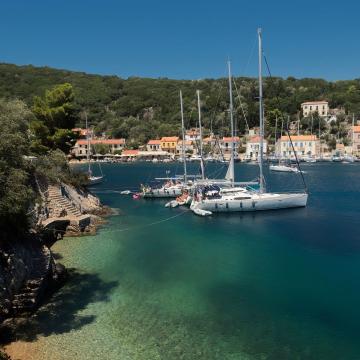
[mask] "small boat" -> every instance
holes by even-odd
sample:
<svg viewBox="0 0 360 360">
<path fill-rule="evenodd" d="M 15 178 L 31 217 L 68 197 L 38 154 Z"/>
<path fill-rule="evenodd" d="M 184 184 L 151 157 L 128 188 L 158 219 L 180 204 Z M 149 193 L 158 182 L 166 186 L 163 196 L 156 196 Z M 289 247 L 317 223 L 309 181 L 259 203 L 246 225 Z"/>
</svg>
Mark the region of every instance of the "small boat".
<svg viewBox="0 0 360 360">
<path fill-rule="evenodd" d="M 175 198 L 181 195 L 183 190 L 184 186 L 182 182 L 177 180 L 176 182 L 169 178 L 165 183 L 165 184 L 159 187 L 142 186 L 141 189 L 141 196 L 145 198 Z"/>
<path fill-rule="evenodd" d="M 103 176 L 94 176 L 90 175 L 88 178 L 88 184 L 90 185 L 94 185 L 102 183 L 103 179 Z"/>
<path fill-rule="evenodd" d="M 208 216 L 212 215 L 212 212 L 210 211 L 204 210 L 199 208 L 196 208 L 192 209 L 195 214 L 201 216 Z"/>
<path fill-rule="evenodd" d="M 287 165 L 280 164 L 276 165 L 270 165 L 269 168 L 271 171 L 284 172 L 300 173 L 301 171 L 296 167 L 289 166 Z"/>
<path fill-rule="evenodd" d="M 177 200 L 173 200 L 165 204 L 165 207 L 168 208 L 174 208 L 180 205 L 178 201 Z"/>
<path fill-rule="evenodd" d="M 91 154 L 91 145 L 89 135 L 88 124 L 87 117 L 87 113 L 85 112 L 86 131 L 87 149 L 86 154 L 88 166 L 88 172 L 87 170 L 88 176 L 88 185 L 94 185 L 102 183 L 104 176 L 103 176 L 101 167 L 100 163 L 98 163 L 101 174 L 101 176 L 93 176 L 91 166 L 90 156 Z"/>
<path fill-rule="evenodd" d="M 120 194 L 123 195 L 128 195 L 132 193 L 130 190 L 123 190 L 125 191 L 121 191 Z"/>
<path fill-rule="evenodd" d="M 135 193 L 137 194 L 133 194 L 132 198 L 135 200 L 139 200 L 141 197 L 139 193 Z"/>
</svg>

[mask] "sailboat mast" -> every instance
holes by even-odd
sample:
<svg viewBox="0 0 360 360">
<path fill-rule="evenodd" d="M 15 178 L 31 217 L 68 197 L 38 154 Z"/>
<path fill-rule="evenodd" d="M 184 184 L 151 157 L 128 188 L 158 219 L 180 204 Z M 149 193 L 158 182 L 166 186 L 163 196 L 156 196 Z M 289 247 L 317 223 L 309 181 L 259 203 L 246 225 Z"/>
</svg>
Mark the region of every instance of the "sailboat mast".
<svg viewBox="0 0 360 360">
<path fill-rule="evenodd" d="M 87 113 L 85 110 L 85 121 L 86 133 L 87 145 L 87 149 L 86 153 L 88 165 L 88 173 L 90 177 L 91 175 L 90 156 L 90 142 L 89 135 L 88 124 Z"/>
<path fill-rule="evenodd" d="M 352 157 L 354 153 L 354 134 L 355 118 L 354 114 L 353 112 L 352 123 L 352 140 L 351 153 Z"/>
<path fill-rule="evenodd" d="M 259 147 L 260 155 L 259 167 L 260 171 L 260 193 L 264 193 L 264 187 L 263 164 L 263 152 L 264 130 L 263 107 L 263 88 L 262 81 L 262 31 L 260 27 L 258 30 L 258 57 L 259 65 L 258 63 L 259 79 L 259 107 L 260 129 L 260 149 Z"/>
<path fill-rule="evenodd" d="M 233 187 L 234 185 L 234 134 L 234 130 L 233 109 L 233 105 L 232 86 L 231 65 L 230 61 L 228 61 L 228 71 L 229 89 L 230 105 L 229 110 L 230 114 L 231 130 L 231 152 L 230 165 L 229 163 L 230 169 L 231 178 L 230 180 Z"/>
<path fill-rule="evenodd" d="M 203 151 L 202 134 L 201 115 L 200 95 L 200 91 L 198 90 L 197 90 L 198 112 L 199 124 L 200 147 L 200 156 L 201 174 L 203 181 L 205 178 L 204 170 L 203 155 Z"/>
<path fill-rule="evenodd" d="M 184 169 L 184 181 L 187 182 L 187 171 L 185 153 L 185 133 L 184 118 L 183 103 L 182 92 L 181 89 L 179 94 L 180 96 L 181 120 L 182 122 L 182 154 Z"/>
</svg>

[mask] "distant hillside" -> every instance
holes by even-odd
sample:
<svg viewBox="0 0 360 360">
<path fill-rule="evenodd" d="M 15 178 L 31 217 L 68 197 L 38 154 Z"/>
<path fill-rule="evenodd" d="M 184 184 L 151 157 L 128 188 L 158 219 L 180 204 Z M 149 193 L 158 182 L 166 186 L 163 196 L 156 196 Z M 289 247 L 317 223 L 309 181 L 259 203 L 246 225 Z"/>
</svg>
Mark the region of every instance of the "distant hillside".
<svg viewBox="0 0 360 360">
<path fill-rule="evenodd" d="M 22 99 L 31 106 L 34 95 L 43 95 L 45 91 L 55 85 L 68 82 L 73 85 L 76 97 L 76 105 L 78 112 L 84 109 L 88 110 L 90 122 L 100 131 L 107 131 L 114 136 L 121 136 L 142 142 L 151 137 L 166 135 L 179 131 L 179 89 L 183 90 L 185 114 L 188 127 L 196 124 L 197 114 L 195 90 L 201 89 L 203 120 L 205 126 L 223 134 L 228 133 L 228 99 L 226 79 L 183 80 L 136 78 L 122 79 L 116 76 L 104 76 L 54 69 L 48 67 L 18 66 L 10 64 L 0 64 L 0 97 Z M 354 112 L 360 117 L 360 79 L 333 82 L 317 79 L 276 78 L 271 80 L 266 77 L 264 83 L 265 109 L 267 114 L 276 108 L 295 117 L 302 101 L 324 99 L 329 101 L 331 107 L 344 107 L 347 112 Z M 250 127 L 258 124 L 257 78 L 235 78 L 236 86 L 241 95 L 241 108 L 239 98 L 235 99 L 237 127 L 241 132 L 245 129 L 244 112 Z M 238 95 L 235 88 L 234 94 Z M 80 116 L 78 121 L 80 126 Z"/>
</svg>

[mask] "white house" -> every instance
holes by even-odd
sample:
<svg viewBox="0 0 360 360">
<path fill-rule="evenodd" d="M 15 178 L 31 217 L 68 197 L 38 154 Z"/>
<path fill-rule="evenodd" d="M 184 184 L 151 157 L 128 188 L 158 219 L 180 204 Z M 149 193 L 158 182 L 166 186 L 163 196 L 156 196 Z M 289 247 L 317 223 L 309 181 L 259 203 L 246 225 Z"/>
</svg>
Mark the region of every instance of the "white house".
<svg viewBox="0 0 360 360">
<path fill-rule="evenodd" d="M 320 142 L 316 135 L 295 135 L 290 137 L 293 144 L 294 149 L 298 157 L 309 157 L 307 156 L 315 157 L 319 155 L 320 149 Z M 294 152 L 292 148 L 291 143 L 288 136 L 283 136 L 277 140 L 275 152 L 276 156 L 280 158 L 294 158 Z"/>
<path fill-rule="evenodd" d="M 190 141 L 196 141 L 200 140 L 200 130 L 196 128 L 191 128 L 193 129 L 186 130 L 185 135 L 185 140 Z"/>
<path fill-rule="evenodd" d="M 245 159 L 249 160 L 258 160 L 260 153 L 260 136 L 252 136 L 248 141 L 246 145 Z M 263 142 L 263 155 L 267 155 L 267 142 L 265 139 Z"/>
<path fill-rule="evenodd" d="M 193 153 L 194 149 L 193 142 L 188 140 L 185 140 L 184 143 L 184 147 L 185 153 Z M 177 154 L 180 154 L 181 156 L 182 152 L 183 142 L 181 138 L 180 140 L 178 140 L 176 148 Z"/>
<path fill-rule="evenodd" d="M 358 125 L 357 125 L 353 127 L 353 135 L 352 150 L 354 155 L 359 156 L 360 156 L 360 126 Z"/>
<path fill-rule="evenodd" d="M 327 101 L 308 101 L 310 102 L 305 102 L 301 104 L 301 106 L 302 112 L 304 117 L 306 117 L 316 112 L 322 117 L 327 117 L 329 113 L 329 106 Z"/>
<path fill-rule="evenodd" d="M 234 148 L 237 153 L 240 143 L 240 138 L 238 137 L 224 137 L 218 142 L 220 143 L 220 147 L 223 153 L 226 154 L 230 153 L 232 148 L 232 143 L 234 143 Z"/>
</svg>

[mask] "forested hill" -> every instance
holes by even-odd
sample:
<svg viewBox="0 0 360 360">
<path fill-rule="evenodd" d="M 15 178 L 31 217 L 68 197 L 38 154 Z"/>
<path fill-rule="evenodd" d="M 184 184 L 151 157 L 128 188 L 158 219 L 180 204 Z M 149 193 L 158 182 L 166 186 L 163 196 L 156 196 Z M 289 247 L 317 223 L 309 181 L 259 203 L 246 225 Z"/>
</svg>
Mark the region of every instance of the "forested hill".
<svg viewBox="0 0 360 360">
<path fill-rule="evenodd" d="M 109 135 L 125 137 L 138 142 L 145 141 L 149 138 L 173 134 L 180 129 L 179 102 L 179 89 L 183 90 L 185 115 L 188 127 L 196 124 L 197 114 L 195 89 L 201 89 L 203 120 L 205 127 L 212 128 L 215 132 L 226 133 L 228 126 L 227 114 L 228 102 L 227 83 L 226 79 L 182 80 L 138 78 L 134 77 L 123 79 L 116 76 L 102 76 L 70 71 L 53 69 L 48 67 L 20 66 L 9 64 L 0 64 L 0 98 L 20 98 L 31 106 L 35 95 L 43 96 L 45 91 L 58 84 L 71 83 L 75 94 L 75 106 L 78 113 L 84 109 L 88 111 L 90 122 L 99 131 L 108 131 Z M 270 124 L 273 110 L 278 109 L 295 117 L 302 101 L 325 99 L 329 101 L 331 107 L 344 107 L 347 112 L 360 115 L 360 79 L 331 82 L 320 79 L 297 79 L 290 77 L 286 79 L 277 78 L 271 79 L 265 78 L 264 85 L 265 107 Z M 257 78 L 236 78 L 235 101 L 236 117 L 240 131 L 245 128 L 244 113 L 251 128 L 258 123 Z M 81 125 L 80 115 L 77 124 Z M 242 108 L 238 97 L 240 93 Z"/>
</svg>

